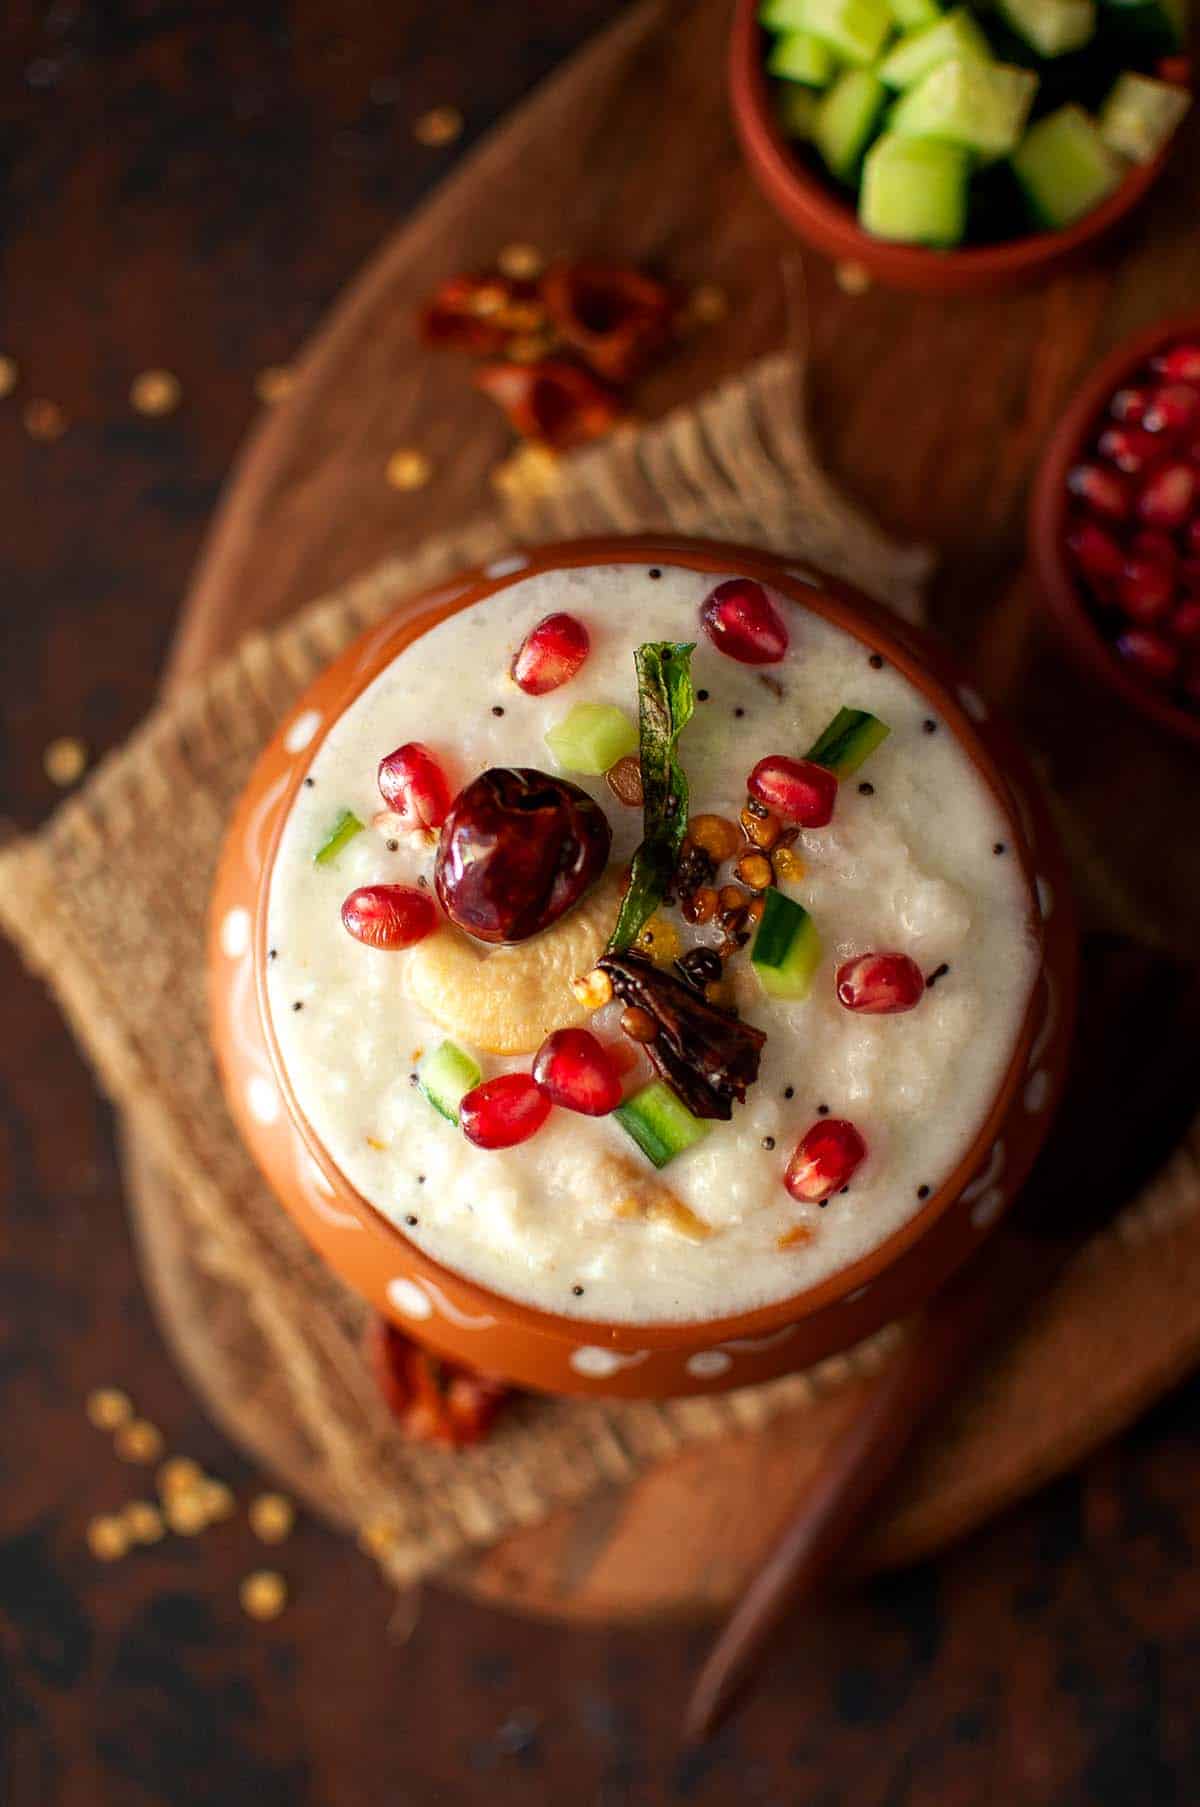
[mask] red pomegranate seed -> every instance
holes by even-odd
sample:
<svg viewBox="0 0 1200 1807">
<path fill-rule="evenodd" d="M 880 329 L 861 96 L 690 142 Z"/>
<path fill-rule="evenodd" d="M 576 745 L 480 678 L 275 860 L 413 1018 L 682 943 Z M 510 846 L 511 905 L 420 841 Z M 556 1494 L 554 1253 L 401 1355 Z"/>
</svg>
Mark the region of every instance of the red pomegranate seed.
<svg viewBox="0 0 1200 1807">
<path fill-rule="evenodd" d="M 461 1130 L 473 1144 L 486 1149 L 498 1149 L 516 1145 L 532 1137 L 546 1120 L 552 1104 L 527 1073 L 514 1072 L 500 1075 L 482 1082 L 463 1097 L 459 1106 Z"/>
<path fill-rule="evenodd" d="M 1188 646 L 1200 645 L 1200 598 L 1190 597 L 1179 604 L 1173 612 L 1167 625 L 1167 631 L 1177 643 Z"/>
<path fill-rule="evenodd" d="M 1200 407 L 1200 391 L 1188 384 L 1175 382 L 1158 386 L 1150 393 L 1141 424 L 1146 434 L 1158 436 L 1179 434 L 1193 422 Z"/>
<path fill-rule="evenodd" d="M 1126 561 L 1122 576 L 1117 586 L 1117 599 L 1122 610 L 1130 619 L 1141 625 L 1148 626 L 1162 620 L 1170 610 L 1175 594 L 1175 578 L 1172 564 L 1154 556 L 1135 554 Z"/>
<path fill-rule="evenodd" d="M 1155 359 L 1155 369 L 1169 381 L 1193 382 L 1200 383 L 1200 344 L 1184 343 L 1172 348 Z"/>
<path fill-rule="evenodd" d="M 732 579 L 716 587 L 700 608 L 701 623 L 715 646 L 728 656 L 742 663 L 756 665 L 777 663 L 785 656 L 789 642 L 788 630 L 781 616 L 761 585 L 749 579 Z"/>
<path fill-rule="evenodd" d="M 1110 426 L 1101 434 L 1098 444 L 1099 453 L 1125 474 L 1138 475 L 1161 453 L 1161 443 L 1149 432 L 1133 426 Z"/>
<path fill-rule="evenodd" d="M 541 695 L 554 690 L 576 675 L 587 657 L 590 647 L 589 635 L 583 624 L 569 614 L 562 612 L 546 616 L 530 630 L 514 658 L 510 673 L 520 689 L 529 695 Z"/>
<path fill-rule="evenodd" d="M 1130 553 L 1159 560 L 1173 570 L 1179 563 L 1178 549 L 1172 536 L 1160 529 L 1142 528 L 1132 535 L 1129 545 Z"/>
<path fill-rule="evenodd" d="M 845 1120 L 827 1118 L 814 1123 L 798 1144 L 787 1166 L 783 1182 L 791 1196 L 799 1201 L 819 1203 L 841 1190 L 848 1182 L 867 1153 L 866 1143 L 853 1124 Z"/>
<path fill-rule="evenodd" d="M 451 798 L 448 783 L 439 764 L 425 745 L 413 742 L 400 746 L 382 760 L 378 770 L 378 786 L 387 806 L 399 817 L 402 826 L 410 830 L 440 828 L 448 812 Z"/>
<path fill-rule="evenodd" d="M 1173 530 L 1184 525 L 1196 501 L 1200 477 L 1194 467 L 1179 461 L 1172 461 L 1161 466 L 1146 480 L 1138 499 L 1138 512 L 1141 519 L 1155 526 Z"/>
<path fill-rule="evenodd" d="M 1167 683 L 1174 675 L 1179 665 L 1179 654 L 1176 648 L 1158 634 L 1142 629 L 1134 629 L 1120 636 L 1116 643 L 1121 657 L 1154 683 Z"/>
<path fill-rule="evenodd" d="M 1118 543 L 1104 527 L 1089 519 L 1081 518 L 1072 524 L 1067 534 L 1067 547 L 1077 567 L 1092 583 L 1104 585 L 1115 583 L 1121 576 L 1124 565 L 1124 556 Z"/>
<path fill-rule="evenodd" d="M 342 921 L 349 933 L 364 944 L 378 949 L 397 950 L 413 946 L 431 932 L 435 926 L 436 914 L 433 902 L 428 894 L 415 888 L 396 884 L 380 884 L 358 888 L 347 896 L 341 908 Z"/>
<path fill-rule="evenodd" d="M 1110 404 L 1110 413 L 1113 418 L 1135 427 L 1141 422 L 1148 399 L 1146 390 L 1133 386 L 1119 389 L 1114 395 Z"/>
<path fill-rule="evenodd" d="M 773 755 L 760 760 L 753 769 L 746 784 L 751 796 L 786 821 L 806 827 L 822 827 L 832 819 L 838 784 L 835 774 L 811 761 L 794 759 L 784 755 Z"/>
<path fill-rule="evenodd" d="M 1200 513 L 1198 513 L 1189 521 L 1184 535 L 1187 551 L 1192 556 L 1200 558 Z"/>
<path fill-rule="evenodd" d="M 567 1028 L 550 1034 L 535 1057 L 532 1070 L 534 1082 L 551 1103 L 590 1116 L 600 1116 L 611 1112 L 621 1101 L 622 1089 L 620 1076 L 604 1044 L 588 1031 L 580 1028 Z"/>
<path fill-rule="evenodd" d="M 920 1000 L 925 988 L 924 978 L 920 968 L 909 956 L 898 953 L 869 953 L 846 962 L 836 972 L 836 990 L 839 1001 L 846 1009 L 863 1014 L 894 1014 L 912 1010 Z"/>
<path fill-rule="evenodd" d="M 1121 521 L 1128 517 L 1130 510 L 1130 498 L 1128 486 L 1119 474 L 1109 468 L 1093 463 L 1083 463 L 1072 468 L 1067 477 L 1068 488 L 1092 513 L 1108 520 Z"/>
<path fill-rule="evenodd" d="M 1181 587 L 1189 597 L 1200 597 L 1200 556 L 1184 558 L 1178 566 L 1178 576 Z"/>
</svg>

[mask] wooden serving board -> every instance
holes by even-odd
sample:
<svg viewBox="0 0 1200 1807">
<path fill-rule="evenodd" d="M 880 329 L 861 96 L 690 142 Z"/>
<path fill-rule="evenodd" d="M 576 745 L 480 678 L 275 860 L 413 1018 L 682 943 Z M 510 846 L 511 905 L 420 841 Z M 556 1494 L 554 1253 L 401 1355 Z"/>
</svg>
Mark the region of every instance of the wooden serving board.
<svg viewBox="0 0 1200 1807">
<path fill-rule="evenodd" d="M 456 360 L 423 353 L 411 325 L 416 304 L 445 274 L 485 264 L 509 241 L 649 263 L 684 283 L 715 281 L 729 294 L 729 318 L 694 338 L 647 382 L 638 399 L 647 417 L 688 399 L 782 343 L 787 322 L 782 267 L 797 251 L 750 185 L 733 141 L 724 98 L 726 0 L 645 0 L 569 63 L 469 157 L 358 278 L 305 352 L 295 393 L 262 421 L 232 476 L 181 617 L 169 682 L 177 685 L 258 628 L 489 504 L 488 472 L 507 451 L 507 434 Z M 1196 761 L 1086 688 L 1044 640 L 1037 598 L 1021 574 L 1024 496 L 1039 447 L 1076 380 L 1100 352 L 1135 326 L 1188 305 L 1200 290 L 1200 160 L 1194 123 L 1170 171 L 1121 244 L 1082 272 L 1016 296 L 950 304 L 874 291 L 852 298 L 818 258 L 804 258 L 818 424 L 827 465 L 895 530 L 936 544 L 943 559 L 933 618 L 972 660 L 979 684 L 1015 712 L 1074 818 L 1104 840 L 1114 916 L 1193 956 L 1199 952 L 1200 839 L 1172 832 L 1179 797 L 1196 796 Z M 1200 1359 L 1200 1220 L 1141 1247 L 1129 1282 L 1099 1318 L 1071 1281 L 1043 1309 L 1036 1354 L 990 1383 L 986 1416 L 965 1408 L 915 1467 L 865 1560 L 898 1561 L 934 1547 L 1079 1458 Z M 688 1613 L 725 1604 L 736 1592 L 858 1397 L 850 1385 L 805 1412 L 803 1439 L 787 1417 L 755 1436 L 697 1449 L 634 1484 L 514 1537 L 456 1569 L 449 1578 L 494 1602 L 601 1619 Z M 128 1164 L 148 1272 L 170 1336 L 223 1424 L 303 1492 L 306 1453 L 225 1389 L 202 1298 L 158 1212 L 159 1182 L 136 1148 Z M 390 452 L 418 446 L 436 467 L 429 488 L 401 495 L 383 477 Z"/>
</svg>

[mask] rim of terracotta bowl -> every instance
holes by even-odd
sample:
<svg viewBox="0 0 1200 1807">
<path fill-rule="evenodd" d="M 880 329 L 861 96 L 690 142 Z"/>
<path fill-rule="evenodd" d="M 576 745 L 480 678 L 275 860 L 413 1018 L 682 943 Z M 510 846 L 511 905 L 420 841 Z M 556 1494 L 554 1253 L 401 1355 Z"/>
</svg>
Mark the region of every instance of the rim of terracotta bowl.
<svg viewBox="0 0 1200 1807">
<path fill-rule="evenodd" d="M 1030 234 L 996 244 L 944 251 L 883 241 L 863 231 L 852 209 L 823 177 L 803 167 L 775 122 L 762 55 L 762 29 L 757 20 L 758 0 L 738 0 L 730 38 L 729 77 L 733 119 L 752 175 L 771 204 L 793 230 L 834 260 L 858 262 L 890 286 L 928 294 L 966 294 L 1019 285 L 1066 263 L 1112 231 L 1141 202 L 1166 165 L 1174 138 L 1151 163 L 1133 167 L 1115 191 L 1082 219 L 1063 229 Z"/>
<path fill-rule="evenodd" d="M 1138 680 L 1122 664 L 1091 615 L 1082 590 L 1065 556 L 1065 536 L 1069 507 L 1067 475 L 1099 421 L 1110 398 L 1122 381 L 1157 351 L 1183 337 L 1200 337 L 1200 311 L 1193 310 L 1142 329 L 1125 339 L 1096 367 L 1073 397 L 1053 431 L 1034 480 L 1028 516 L 1028 539 L 1030 556 L 1041 591 L 1071 652 L 1083 666 L 1135 710 L 1193 745 L 1200 747 L 1200 718 Z"/>
<path fill-rule="evenodd" d="M 325 1180 L 359 1217 L 385 1229 L 405 1252 L 407 1262 L 436 1282 L 448 1280 L 477 1307 L 518 1320 L 526 1330 L 621 1347 L 664 1349 L 691 1345 L 699 1332 L 710 1342 L 763 1334 L 794 1324 L 859 1290 L 897 1262 L 953 1206 L 978 1168 L 981 1152 L 996 1139 L 1022 1083 L 1038 1014 L 1039 981 L 1035 980 L 1007 1068 L 987 1113 L 958 1163 L 921 1209 L 866 1255 L 817 1283 L 756 1309 L 715 1318 L 618 1322 L 554 1313 L 492 1289 L 431 1256 L 359 1193 L 332 1158 L 297 1103 L 276 1039 L 266 989 L 268 903 L 275 861 L 290 809 L 308 768 L 335 723 L 404 648 L 441 621 L 543 571 L 606 564 L 675 564 L 709 575 L 748 574 L 851 633 L 868 651 L 880 651 L 910 681 L 964 748 L 1001 807 L 1025 882 L 1029 927 L 1045 965 L 1047 938 L 1037 899 L 1037 874 L 1021 811 L 1004 774 L 1011 769 L 1054 857 L 1056 889 L 1073 924 L 1073 909 L 1056 839 L 1024 756 L 1008 730 L 989 713 L 984 731 L 958 697 L 962 689 L 973 695 L 950 655 L 928 636 L 814 566 L 742 546 L 666 535 L 585 539 L 554 543 L 459 574 L 408 600 L 374 633 L 377 643 L 366 660 L 357 641 L 359 668 L 293 772 L 281 797 L 257 888 L 254 912 L 255 996 L 265 1044 L 288 1115 Z M 1064 1020 L 1074 1017 L 1073 972 L 1064 997 Z"/>
</svg>

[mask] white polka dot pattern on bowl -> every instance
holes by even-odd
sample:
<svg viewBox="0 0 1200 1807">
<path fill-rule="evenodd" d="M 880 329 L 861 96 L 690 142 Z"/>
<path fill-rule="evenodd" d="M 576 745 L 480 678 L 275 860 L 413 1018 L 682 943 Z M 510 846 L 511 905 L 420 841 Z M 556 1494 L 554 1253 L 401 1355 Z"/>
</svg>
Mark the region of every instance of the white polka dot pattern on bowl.
<svg viewBox="0 0 1200 1807">
<path fill-rule="evenodd" d="M 284 746 L 289 753 L 300 753 L 310 744 L 320 727 L 322 719 L 320 712 L 311 709 L 303 712 L 290 725 L 284 735 Z"/>
<path fill-rule="evenodd" d="M 411 1279 L 401 1276 L 391 1280 L 386 1289 L 389 1303 L 405 1317 L 418 1321 L 430 1318 L 433 1314 L 433 1304 L 421 1286 Z"/>
<path fill-rule="evenodd" d="M 239 906 L 230 910 L 223 919 L 220 931 L 220 941 L 223 953 L 231 959 L 240 958 L 249 949 L 251 934 L 251 919 L 249 911 Z"/>
</svg>

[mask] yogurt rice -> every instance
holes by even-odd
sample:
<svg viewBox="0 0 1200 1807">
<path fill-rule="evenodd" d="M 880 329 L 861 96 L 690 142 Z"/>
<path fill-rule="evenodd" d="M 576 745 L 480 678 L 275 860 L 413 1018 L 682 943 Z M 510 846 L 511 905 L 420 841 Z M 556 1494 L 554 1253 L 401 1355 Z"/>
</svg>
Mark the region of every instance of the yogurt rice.
<svg viewBox="0 0 1200 1807">
<path fill-rule="evenodd" d="M 1037 967 L 1028 893 L 1006 818 L 965 750 L 910 682 L 861 642 L 817 613 L 732 581 L 723 619 L 710 576 L 681 568 L 620 565 L 543 572 L 446 619 L 402 651 L 328 731 L 297 794 L 277 852 L 269 889 L 267 994 L 276 1044 L 299 1110 L 352 1186 L 431 1257 L 502 1294 L 567 1317 L 646 1323 L 725 1317 L 776 1301 L 825 1279 L 889 1238 L 954 1169 L 989 1110 L 1020 1033 Z M 434 899 L 451 895 L 435 832 L 414 830 L 380 796 L 380 759 L 410 742 L 426 750 L 450 795 L 532 769 L 582 793 L 571 823 L 600 863 L 556 919 L 508 944 L 463 932 Z M 674 879 L 626 958 L 644 990 L 606 982 L 603 954 L 646 823 L 638 803 L 636 648 L 690 641 L 694 712 L 676 747 L 690 787 L 690 834 Z M 538 1048 L 564 1026 L 601 1042 L 600 1066 L 635 1108 L 596 1116 L 544 1103 L 525 1077 L 508 1082 L 523 1139 L 508 1147 L 480 1147 L 431 1103 L 425 1078 L 443 1043 L 489 1080 L 546 1068 Z M 748 775 L 761 771 L 760 795 L 789 802 L 770 763 L 778 755 L 785 779 L 841 709 L 880 723 L 858 769 L 827 780 L 833 814 L 747 804 Z M 668 1017 L 679 998 L 693 998 L 704 1021 L 681 1032 L 689 1070 L 666 1085 L 667 1148 L 638 1135 L 637 1098 L 665 1096 L 647 1057 L 661 991 Z M 419 939 L 403 949 L 367 944 L 347 930 L 342 904 L 361 887 L 409 887 Z M 700 1045 L 715 1012 L 719 1038 L 741 1036 L 729 1120 L 706 1115 Z M 513 659 L 550 615 L 581 627 L 582 663 L 555 641 L 539 675 Z M 773 980 L 763 937 L 782 920 L 790 978 Z M 766 643 L 738 645 L 756 591 L 766 609 Z M 609 775 L 578 768 L 622 746 L 619 709 L 629 741 Z M 821 1175 L 849 1157 L 848 1183 L 822 1199 Z M 465 888 L 481 846 L 467 838 L 457 880 Z"/>
</svg>

